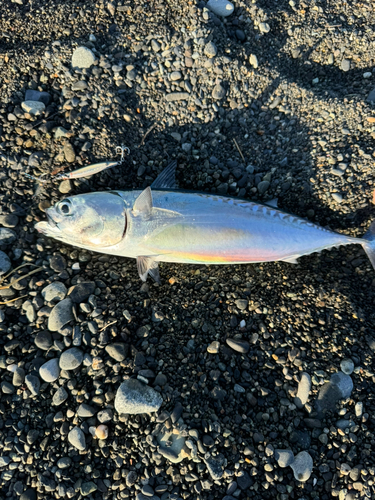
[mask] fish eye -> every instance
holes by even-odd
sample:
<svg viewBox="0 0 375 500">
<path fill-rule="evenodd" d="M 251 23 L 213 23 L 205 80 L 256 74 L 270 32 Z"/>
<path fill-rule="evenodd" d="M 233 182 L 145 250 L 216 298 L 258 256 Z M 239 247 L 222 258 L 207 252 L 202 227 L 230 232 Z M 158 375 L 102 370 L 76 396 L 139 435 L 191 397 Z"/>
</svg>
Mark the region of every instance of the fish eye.
<svg viewBox="0 0 375 500">
<path fill-rule="evenodd" d="M 71 203 L 69 199 L 65 199 L 61 201 L 59 205 L 59 211 L 64 215 L 70 215 L 71 213 Z"/>
</svg>

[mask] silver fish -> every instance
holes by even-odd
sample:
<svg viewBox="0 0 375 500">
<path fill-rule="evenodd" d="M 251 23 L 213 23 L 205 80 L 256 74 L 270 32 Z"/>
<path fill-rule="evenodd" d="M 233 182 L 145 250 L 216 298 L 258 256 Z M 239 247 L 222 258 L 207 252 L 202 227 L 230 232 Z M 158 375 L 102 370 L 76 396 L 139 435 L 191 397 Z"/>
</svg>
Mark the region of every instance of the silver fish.
<svg viewBox="0 0 375 500">
<path fill-rule="evenodd" d="M 176 162 L 172 162 L 159 176 L 151 186 L 142 191 L 108 191 L 72 196 L 61 201 L 46 211 L 49 222 L 38 222 L 35 227 L 39 232 L 68 244 L 93 251 L 136 259 L 140 278 L 145 282 L 148 274 L 159 281 L 158 262 L 198 264 L 234 264 L 279 261 L 294 263 L 301 256 L 337 246 L 352 244 L 362 244 L 375 269 L 375 221 L 362 240 L 324 229 L 310 222 L 286 213 L 271 206 L 238 199 L 211 194 L 177 191 L 175 180 Z"/>
</svg>

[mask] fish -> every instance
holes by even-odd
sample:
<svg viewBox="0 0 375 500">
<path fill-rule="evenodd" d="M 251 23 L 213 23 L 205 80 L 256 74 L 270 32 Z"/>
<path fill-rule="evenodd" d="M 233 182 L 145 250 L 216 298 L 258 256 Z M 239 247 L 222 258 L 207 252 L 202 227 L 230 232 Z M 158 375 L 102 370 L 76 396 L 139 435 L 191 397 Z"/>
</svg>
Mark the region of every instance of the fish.
<svg viewBox="0 0 375 500">
<path fill-rule="evenodd" d="M 375 220 L 363 238 L 357 238 L 325 229 L 311 222 L 280 210 L 273 204 L 265 204 L 214 194 L 180 190 L 176 186 L 175 173 L 177 164 L 174 160 L 156 179 L 150 186 L 143 190 L 94 192 L 66 198 L 46 210 L 47 221 L 38 222 L 35 227 L 38 232 L 67 244 L 100 253 L 136 259 L 139 276 L 143 282 L 150 276 L 156 281 L 160 281 L 159 262 L 191 264 L 244 264 L 277 261 L 296 263 L 299 257 L 342 245 L 361 244 L 375 269 Z"/>
</svg>

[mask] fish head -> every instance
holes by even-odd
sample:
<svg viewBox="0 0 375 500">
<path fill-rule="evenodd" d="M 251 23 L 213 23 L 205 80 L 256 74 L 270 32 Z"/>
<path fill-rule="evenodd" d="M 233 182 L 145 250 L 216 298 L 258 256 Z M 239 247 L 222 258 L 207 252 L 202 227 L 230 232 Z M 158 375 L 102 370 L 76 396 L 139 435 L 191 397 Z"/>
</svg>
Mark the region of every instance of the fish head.
<svg viewBox="0 0 375 500">
<path fill-rule="evenodd" d="M 115 245 L 121 241 L 125 235 L 126 229 L 126 214 L 124 201 L 120 195 L 115 192 L 98 192 L 72 196 L 60 201 L 52 207 L 46 209 L 47 221 L 39 222 L 34 226 L 38 231 L 49 237 L 56 239 L 65 243 L 99 251 L 101 248 Z"/>
</svg>

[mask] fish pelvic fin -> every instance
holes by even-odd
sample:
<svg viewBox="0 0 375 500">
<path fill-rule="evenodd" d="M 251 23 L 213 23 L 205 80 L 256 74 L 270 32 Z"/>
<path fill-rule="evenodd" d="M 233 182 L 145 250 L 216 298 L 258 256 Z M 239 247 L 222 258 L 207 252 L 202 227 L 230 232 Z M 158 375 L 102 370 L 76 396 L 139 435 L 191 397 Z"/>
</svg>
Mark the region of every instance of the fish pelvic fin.
<svg viewBox="0 0 375 500">
<path fill-rule="evenodd" d="M 155 259 L 157 258 L 153 256 L 137 256 L 137 266 L 139 275 L 142 281 L 146 282 L 148 274 L 157 282 L 160 283 L 160 277 L 158 267 L 158 263 Z"/>
<path fill-rule="evenodd" d="M 375 221 L 373 221 L 370 226 L 368 230 L 360 241 L 374 269 L 375 269 Z"/>
</svg>

